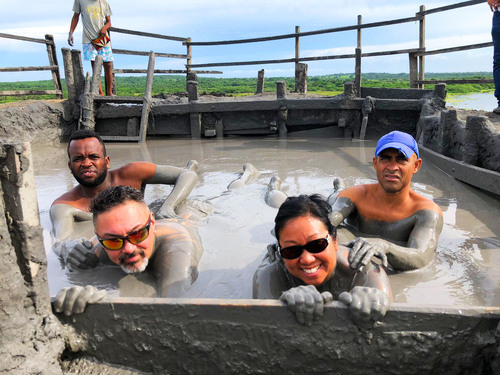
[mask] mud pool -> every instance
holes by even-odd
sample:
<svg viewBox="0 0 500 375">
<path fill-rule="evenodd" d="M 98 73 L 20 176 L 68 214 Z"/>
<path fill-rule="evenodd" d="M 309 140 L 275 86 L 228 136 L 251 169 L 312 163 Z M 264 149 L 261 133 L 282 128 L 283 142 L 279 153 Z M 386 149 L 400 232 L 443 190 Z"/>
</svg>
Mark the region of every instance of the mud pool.
<svg viewBox="0 0 500 375">
<path fill-rule="evenodd" d="M 357 141 L 329 138 L 325 130 L 322 135 L 311 137 L 292 135 L 285 140 L 268 137 L 235 138 L 194 140 L 188 139 L 149 140 L 146 145 L 126 144 L 107 144 L 112 169 L 132 161 L 141 160 L 184 167 L 191 158 L 199 162 L 199 181 L 189 198 L 209 202 L 213 207 L 213 212 L 199 222 L 199 230 L 204 246 L 204 252 L 199 269 L 199 276 L 185 297 L 198 298 L 251 298 L 252 277 L 266 250 L 266 245 L 274 240 L 271 231 L 276 210 L 266 205 L 264 198 L 270 178 L 276 174 L 281 178 L 283 191 L 290 195 L 317 193 L 327 196 L 332 193 L 333 178 L 337 176 L 344 178 L 346 186 L 377 181 L 371 163 L 376 141 Z M 498 199 L 455 180 L 424 160 L 423 167 L 413 179 L 413 189 L 436 202 L 444 212 L 444 226 L 435 260 L 424 269 L 390 276 L 396 301 L 420 305 L 473 305 L 500 306 L 500 203 Z M 66 144 L 59 146 L 33 146 L 38 201 L 44 234 L 44 243 L 48 259 L 49 288 L 52 296 L 63 286 L 89 284 L 108 289 L 111 296 L 154 296 L 147 280 L 138 281 L 133 276 L 127 276 L 117 267 L 100 267 L 87 271 L 69 272 L 63 269 L 51 249 L 49 209 L 52 201 L 76 184 L 67 167 Z M 250 162 L 261 171 L 261 176 L 247 186 L 237 190 L 227 191 L 228 184 L 240 175 L 245 162 Z M 147 185 L 146 200 L 150 202 L 167 194 L 171 188 L 157 185 Z"/>
</svg>

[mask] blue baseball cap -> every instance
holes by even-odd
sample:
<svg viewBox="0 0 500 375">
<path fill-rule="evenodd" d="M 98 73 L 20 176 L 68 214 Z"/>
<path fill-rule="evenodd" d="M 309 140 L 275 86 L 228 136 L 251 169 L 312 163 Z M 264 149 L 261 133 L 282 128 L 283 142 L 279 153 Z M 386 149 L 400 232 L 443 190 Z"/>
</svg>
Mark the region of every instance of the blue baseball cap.
<svg viewBox="0 0 500 375">
<path fill-rule="evenodd" d="M 378 142 L 375 151 L 375 156 L 377 156 L 384 150 L 390 148 L 396 149 L 402 153 L 408 158 L 409 158 L 415 153 L 419 159 L 419 154 L 418 145 L 414 138 L 409 134 L 399 131 L 393 131 L 381 137 Z"/>
</svg>

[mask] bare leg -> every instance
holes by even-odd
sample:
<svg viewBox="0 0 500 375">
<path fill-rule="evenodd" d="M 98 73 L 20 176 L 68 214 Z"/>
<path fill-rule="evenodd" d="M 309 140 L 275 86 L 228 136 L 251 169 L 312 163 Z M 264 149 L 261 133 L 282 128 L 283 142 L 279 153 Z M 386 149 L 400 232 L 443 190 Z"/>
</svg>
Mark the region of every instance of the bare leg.
<svg viewBox="0 0 500 375">
<path fill-rule="evenodd" d="M 113 62 L 105 62 L 103 63 L 104 67 L 105 77 L 106 91 L 106 95 L 108 96 L 112 96 L 113 94 L 112 90 L 113 76 L 112 70 L 113 66 Z"/>
<path fill-rule="evenodd" d="M 102 87 L 101 81 L 99 78 L 99 94 L 102 96 L 104 96 L 104 93 Z M 94 69 L 94 61 L 91 61 L 92 71 L 93 73 Z"/>
</svg>

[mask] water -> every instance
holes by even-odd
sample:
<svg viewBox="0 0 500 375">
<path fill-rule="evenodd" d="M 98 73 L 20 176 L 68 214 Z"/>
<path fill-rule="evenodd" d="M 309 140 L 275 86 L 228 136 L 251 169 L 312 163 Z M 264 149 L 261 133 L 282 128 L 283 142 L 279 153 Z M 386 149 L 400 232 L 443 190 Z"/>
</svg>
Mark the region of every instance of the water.
<svg viewBox="0 0 500 375">
<path fill-rule="evenodd" d="M 192 140 L 184 139 L 148 141 L 146 146 L 131 144 L 111 144 L 107 146 L 113 169 L 131 161 L 143 160 L 161 164 L 183 166 L 191 159 L 198 159 L 200 180 L 189 198 L 210 202 L 215 210 L 198 224 L 205 251 L 199 267 L 199 277 L 185 297 L 222 298 L 251 298 L 252 276 L 264 255 L 267 244 L 274 240 L 270 233 L 277 210 L 266 205 L 264 199 L 269 179 L 276 174 L 281 177 L 283 190 L 289 195 L 319 193 L 328 196 L 332 191 L 332 183 L 335 176 L 344 178 L 347 186 L 375 181 L 375 174 L 371 165 L 375 142 L 371 141 L 362 142 L 325 137 L 305 138 L 294 136 L 284 140 L 260 137 Z M 500 223 L 498 219 L 500 202 L 490 196 L 451 178 L 424 160 L 424 165 L 414 178 L 413 188 L 421 194 L 436 201 L 444 212 L 444 226 L 435 260 L 424 269 L 390 276 L 396 301 L 424 305 L 477 305 L 500 306 Z M 63 286 L 78 284 L 91 284 L 110 290 L 111 295 L 146 295 L 144 291 L 131 291 L 123 286 L 116 290 L 118 281 L 125 276 L 118 267 L 99 267 L 91 271 L 71 272 L 64 271 L 50 248 L 51 244 L 49 210 L 52 201 L 75 184 L 68 168 L 64 145 L 52 147 L 33 147 L 38 199 L 49 265 L 49 287 L 52 296 Z M 226 191 L 228 184 L 242 172 L 242 164 L 252 162 L 262 173 L 256 181 L 238 190 Z M 151 185 L 146 188 L 146 200 L 149 202 L 168 193 L 171 188 Z"/>
<path fill-rule="evenodd" d="M 497 101 L 495 97 L 492 92 L 488 92 L 484 93 L 478 93 L 462 95 L 453 96 L 447 98 L 447 105 L 462 109 L 471 109 L 478 110 L 491 111 L 498 106 Z"/>
</svg>

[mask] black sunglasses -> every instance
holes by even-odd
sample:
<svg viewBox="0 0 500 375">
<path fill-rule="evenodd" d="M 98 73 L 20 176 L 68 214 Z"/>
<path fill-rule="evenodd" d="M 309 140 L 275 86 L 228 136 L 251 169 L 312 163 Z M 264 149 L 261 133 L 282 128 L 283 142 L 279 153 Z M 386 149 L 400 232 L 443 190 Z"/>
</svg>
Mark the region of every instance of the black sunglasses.
<svg viewBox="0 0 500 375">
<path fill-rule="evenodd" d="M 304 249 L 313 254 L 319 253 L 325 250 L 329 243 L 328 239 L 330 234 L 327 234 L 326 238 L 322 238 L 314 240 L 309 242 L 304 245 L 295 245 L 283 248 L 280 248 L 280 253 L 283 259 L 295 259 L 301 256 Z"/>
<path fill-rule="evenodd" d="M 124 245 L 126 240 L 133 244 L 137 244 L 143 242 L 149 235 L 149 230 L 151 223 L 151 217 L 150 215 L 147 225 L 135 231 L 124 237 L 117 237 L 109 239 L 102 239 L 97 236 L 98 240 L 105 249 L 112 251 L 116 251 L 122 249 Z"/>
</svg>

